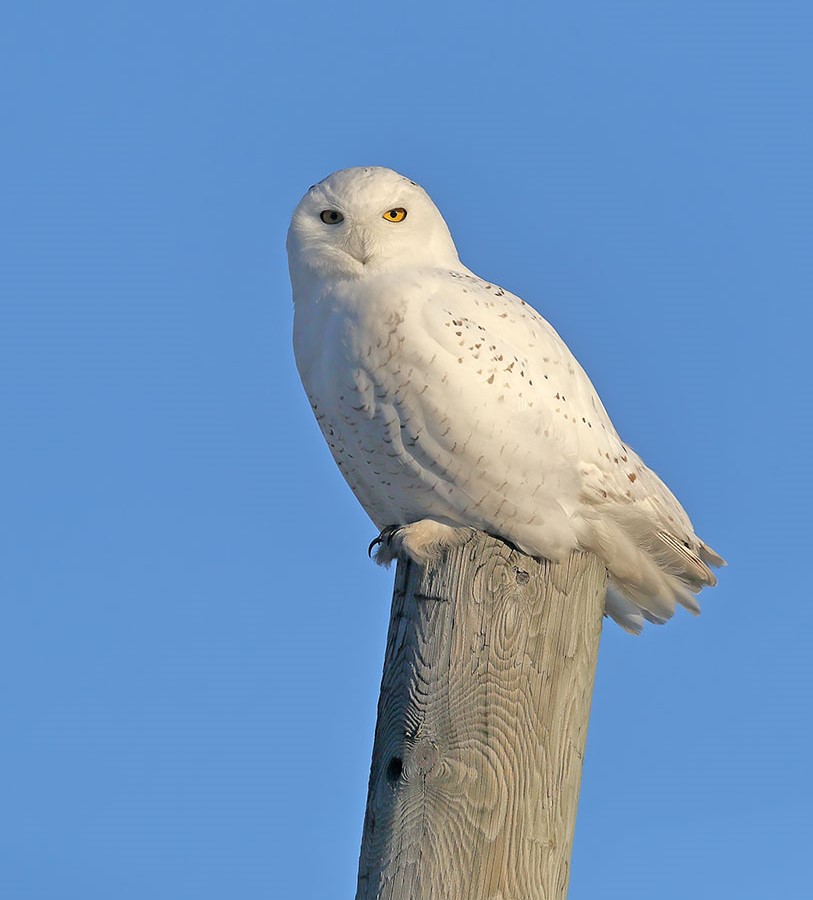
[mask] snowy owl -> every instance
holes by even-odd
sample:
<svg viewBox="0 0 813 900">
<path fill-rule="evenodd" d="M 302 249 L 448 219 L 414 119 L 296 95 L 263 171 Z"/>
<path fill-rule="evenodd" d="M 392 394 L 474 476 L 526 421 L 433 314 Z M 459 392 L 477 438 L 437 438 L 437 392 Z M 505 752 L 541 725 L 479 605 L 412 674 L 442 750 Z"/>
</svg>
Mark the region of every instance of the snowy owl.
<svg viewBox="0 0 813 900">
<path fill-rule="evenodd" d="M 725 561 L 695 535 L 690 519 L 668 488 L 619 437 L 590 380 L 554 328 L 523 300 L 463 266 L 445 221 L 424 189 L 388 168 L 365 167 L 340 170 L 309 189 L 293 214 L 287 242 L 294 303 L 294 349 L 300 377 L 324 437 L 346 481 L 381 533 L 377 560 L 386 563 L 400 553 L 422 562 L 475 528 L 504 539 L 531 556 L 559 560 L 577 548 L 600 556 L 609 573 L 606 612 L 628 631 L 639 633 L 645 619 L 660 624 L 672 616 L 677 602 L 697 614 L 696 592 L 716 581 L 710 568 Z"/>
</svg>

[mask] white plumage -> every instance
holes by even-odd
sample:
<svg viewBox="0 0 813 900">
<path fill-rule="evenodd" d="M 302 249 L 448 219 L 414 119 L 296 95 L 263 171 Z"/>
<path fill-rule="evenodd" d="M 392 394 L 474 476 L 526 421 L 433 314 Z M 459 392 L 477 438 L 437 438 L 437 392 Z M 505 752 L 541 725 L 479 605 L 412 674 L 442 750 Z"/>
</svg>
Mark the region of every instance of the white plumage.
<svg viewBox="0 0 813 900">
<path fill-rule="evenodd" d="M 559 561 L 575 547 L 594 552 L 605 562 L 610 575 L 606 611 L 628 631 L 639 632 L 645 619 L 662 623 L 673 614 L 676 601 L 695 613 L 699 610 L 694 594 L 716 580 L 710 568 L 725 562 L 695 535 L 689 518 L 667 487 L 618 436 L 590 381 L 556 331 L 525 301 L 478 277 L 461 263 L 446 223 L 422 188 L 390 169 L 371 167 L 338 171 L 310 189 L 294 213 L 287 241 L 295 307 L 294 348 L 300 376 L 322 431 L 347 482 L 377 527 L 415 526 L 389 533 L 378 555 L 384 562 L 400 551 L 421 559 L 471 526 L 506 539 L 528 554 Z"/>
</svg>

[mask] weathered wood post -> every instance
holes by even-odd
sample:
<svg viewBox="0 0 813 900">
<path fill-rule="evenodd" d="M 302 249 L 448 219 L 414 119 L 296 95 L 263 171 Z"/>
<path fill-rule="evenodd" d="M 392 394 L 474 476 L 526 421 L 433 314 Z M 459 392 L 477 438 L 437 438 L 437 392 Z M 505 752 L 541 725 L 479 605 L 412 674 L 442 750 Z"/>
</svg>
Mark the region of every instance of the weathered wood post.
<svg viewBox="0 0 813 900">
<path fill-rule="evenodd" d="M 575 553 L 563 564 L 540 563 L 479 532 L 465 544 L 449 552 L 434 566 L 398 563 L 381 688 L 359 868 L 357 900 L 561 900 L 566 897 L 572 841 L 602 618 L 606 570 L 594 556 Z"/>
</svg>

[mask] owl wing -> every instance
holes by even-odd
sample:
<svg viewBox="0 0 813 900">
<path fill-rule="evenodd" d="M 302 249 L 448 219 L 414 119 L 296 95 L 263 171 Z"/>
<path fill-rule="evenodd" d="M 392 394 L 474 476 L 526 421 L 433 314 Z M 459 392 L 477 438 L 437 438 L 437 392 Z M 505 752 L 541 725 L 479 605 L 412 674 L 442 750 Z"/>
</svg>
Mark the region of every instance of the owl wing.
<svg viewBox="0 0 813 900">
<path fill-rule="evenodd" d="M 407 319 L 405 327 L 420 328 L 420 341 L 405 340 L 402 352 L 409 359 L 412 346 L 422 348 L 410 358 L 419 388 L 394 395 L 393 412 L 401 427 L 405 450 L 442 490 L 454 496 L 454 509 L 445 516 L 504 537 L 532 555 L 558 559 L 577 546 L 595 552 L 606 562 L 620 606 L 631 603 L 653 621 L 665 621 L 673 613 L 676 601 L 697 613 L 696 591 L 716 581 L 709 567 L 724 562 L 697 538 L 686 513 L 662 481 L 621 441 L 591 382 L 553 327 L 520 298 L 467 272 L 443 272 L 428 278 L 419 320 Z"/>
</svg>

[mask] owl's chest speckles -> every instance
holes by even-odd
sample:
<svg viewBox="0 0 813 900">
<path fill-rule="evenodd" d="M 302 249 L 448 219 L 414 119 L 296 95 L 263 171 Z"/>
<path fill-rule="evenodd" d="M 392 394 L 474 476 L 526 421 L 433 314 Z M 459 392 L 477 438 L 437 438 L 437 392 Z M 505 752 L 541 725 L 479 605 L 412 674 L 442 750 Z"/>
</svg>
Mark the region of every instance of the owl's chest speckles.
<svg viewBox="0 0 813 900">
<path fill-rule="evenodd" d="M 401 430 L 401 424 L 392 411 L 379 402 L 374 388 L 372 398 L 364 391 L 355 391 L 351 388 L 333 397 L 327 395 L 321 402 L 310 395 L 312 407 L 318 423 L 336 462 L 351 487 L 373 518 L 377 520 L 397 502 L 397 495 L 405 488 Z M 397 488 L 392 485 L 397 480 Z"/>
<path fill-rule="evenodd" d="M 354 355 L 361 361 L 365 363 L 373 362 L 378 366 L 389 366 L 397 362 L 398 355 L 402 353 L 404 342 L 403 326 L 404 320 L 404 314 L 398 310 L 388 310 L 375 322 L 374 327 L 362 327 L 355 330 L 352 339 Z"/>
<path fill-rule="evenodd" d="M 325 331 L 333 337 L 325 342 L 315 375 L 308 387 L 309 398 L 318 422 L 333 455 L 347 481 L 375 521 L 390 524 L 416 514 L 427 493 L 427 478 L 414 461 L 412 451 L 421 439 L 424 427 L 417 400 L 427 388 L 427 365 L 408 340 L 407 311 L 383 306 L 376 315 L 346 316 Z"/>
</svg>

